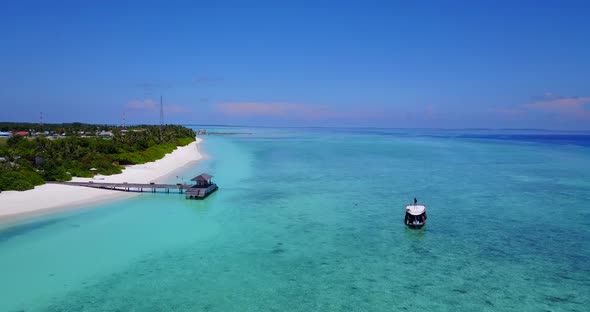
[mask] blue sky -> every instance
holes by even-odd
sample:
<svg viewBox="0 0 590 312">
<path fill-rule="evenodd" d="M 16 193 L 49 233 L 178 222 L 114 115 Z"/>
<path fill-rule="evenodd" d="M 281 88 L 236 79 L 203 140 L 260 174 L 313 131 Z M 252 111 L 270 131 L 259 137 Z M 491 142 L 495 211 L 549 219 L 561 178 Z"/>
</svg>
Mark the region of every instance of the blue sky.
<svg viewBox="0 0 590 312">
<path fill-rule="evenodd" d="M 46 122 L 70 122 L 120 123 L 124 113 L 128 123 L 159 123 L 159 95 L 164 97 L 166 123 L 257 125 L 262 126 L 353 126 L 443 128 L 485 127 L 490 128 L 590 129 L 590 2 L 586 1 L 306 1 L 20 1 L 3 1 L 0 5 L 0 120 L 37 122 L 42 110 Z"/>
</svg>

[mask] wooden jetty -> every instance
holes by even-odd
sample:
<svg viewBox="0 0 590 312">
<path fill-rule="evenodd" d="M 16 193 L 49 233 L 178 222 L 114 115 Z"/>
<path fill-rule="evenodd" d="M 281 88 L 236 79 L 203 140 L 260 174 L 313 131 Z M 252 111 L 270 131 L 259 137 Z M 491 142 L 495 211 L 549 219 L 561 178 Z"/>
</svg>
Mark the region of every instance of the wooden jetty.
<svg viewBox="0 0 590 312">
<path fill-rule="evenodd" d="M 84 182 L 48 182 L 46 183 L 56 184 L 78 186 L 128 192 L 150 192 L 154 193 L 161 192 L 170 193 L 170 189 L 180 194 L 184 193 L 186 199 L 203 199 L 218 189 L 217 185 L 210 180 L 214 176 L 204 173 L 190 180 L 197 183 L 195 184 L 178 183 L 176 184 L 142 183 L 129 183 L 125 182 L 121 183 L 96 182 L 92 181 Z"/>
</svg>

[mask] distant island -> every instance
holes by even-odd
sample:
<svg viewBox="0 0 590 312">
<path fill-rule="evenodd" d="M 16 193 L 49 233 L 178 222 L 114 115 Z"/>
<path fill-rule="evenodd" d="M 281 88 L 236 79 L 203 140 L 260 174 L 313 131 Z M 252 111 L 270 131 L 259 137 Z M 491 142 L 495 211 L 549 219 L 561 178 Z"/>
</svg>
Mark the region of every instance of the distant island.
<svg viewBox="0 0 590 312">
<path fill-rule="evenodd" d="M 195 140 L 196 133 L 191 129 L 182 126 L 172 125 L 157 126 L 151 125 L 142 125 L 126 127 L 77 123 L 51 124 L 13 123 L 1 122 L 0 127 L 0 191 L 11 190 L 23 191 L 45 183 L 45 181 L 67 181 L 74 177 L 92 177 L 97 174 L 108 175 L 120 173 L 125 165 L 142 164 L 160 159 L 180 146 L 186 146 Z"/>
</svg>

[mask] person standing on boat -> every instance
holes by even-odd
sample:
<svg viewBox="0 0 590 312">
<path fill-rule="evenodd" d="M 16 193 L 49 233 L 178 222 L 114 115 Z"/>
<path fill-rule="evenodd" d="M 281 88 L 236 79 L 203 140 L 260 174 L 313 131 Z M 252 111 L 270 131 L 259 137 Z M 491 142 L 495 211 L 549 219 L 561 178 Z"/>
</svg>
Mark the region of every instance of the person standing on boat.
<svg viewBox="0 0 590 312">
<path fill-rule="evenodd" d="M 414 206 L 418 205 L 417 204 L 417 200 L 418 199 L 414 198 Z"/>
</svg>

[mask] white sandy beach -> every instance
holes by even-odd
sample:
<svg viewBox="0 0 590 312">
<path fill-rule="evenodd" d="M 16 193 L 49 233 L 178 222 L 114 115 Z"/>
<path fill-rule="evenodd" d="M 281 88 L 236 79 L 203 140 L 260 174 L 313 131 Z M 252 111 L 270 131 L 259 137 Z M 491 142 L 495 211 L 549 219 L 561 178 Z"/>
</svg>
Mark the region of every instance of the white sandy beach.
<svg viewBox="0 0 590 312">
<path fill-rule="evenodd" d="M 0 221 L 10 220 L 25 216 L 42 214 L 61 209 L 72 208 L 115 199 L 128 198 L 139 194 L 72 186 L 51 184 L 46 184 L 27 191 L 5 191 L 0 194 Z M 183 166 L 202 158 L 197 146 L 202 140 L 197 137 L 196 141 L 186 146 L 180 147 L 164 157 L 154 162 L 126 167 L 121 174 L 91 178 L 74 178 L 73 181 L 87 181 L 92 180 L 96 183 L 107 182 L 119 182 L 142 183 L 157 182 Z"/>
</svg>

